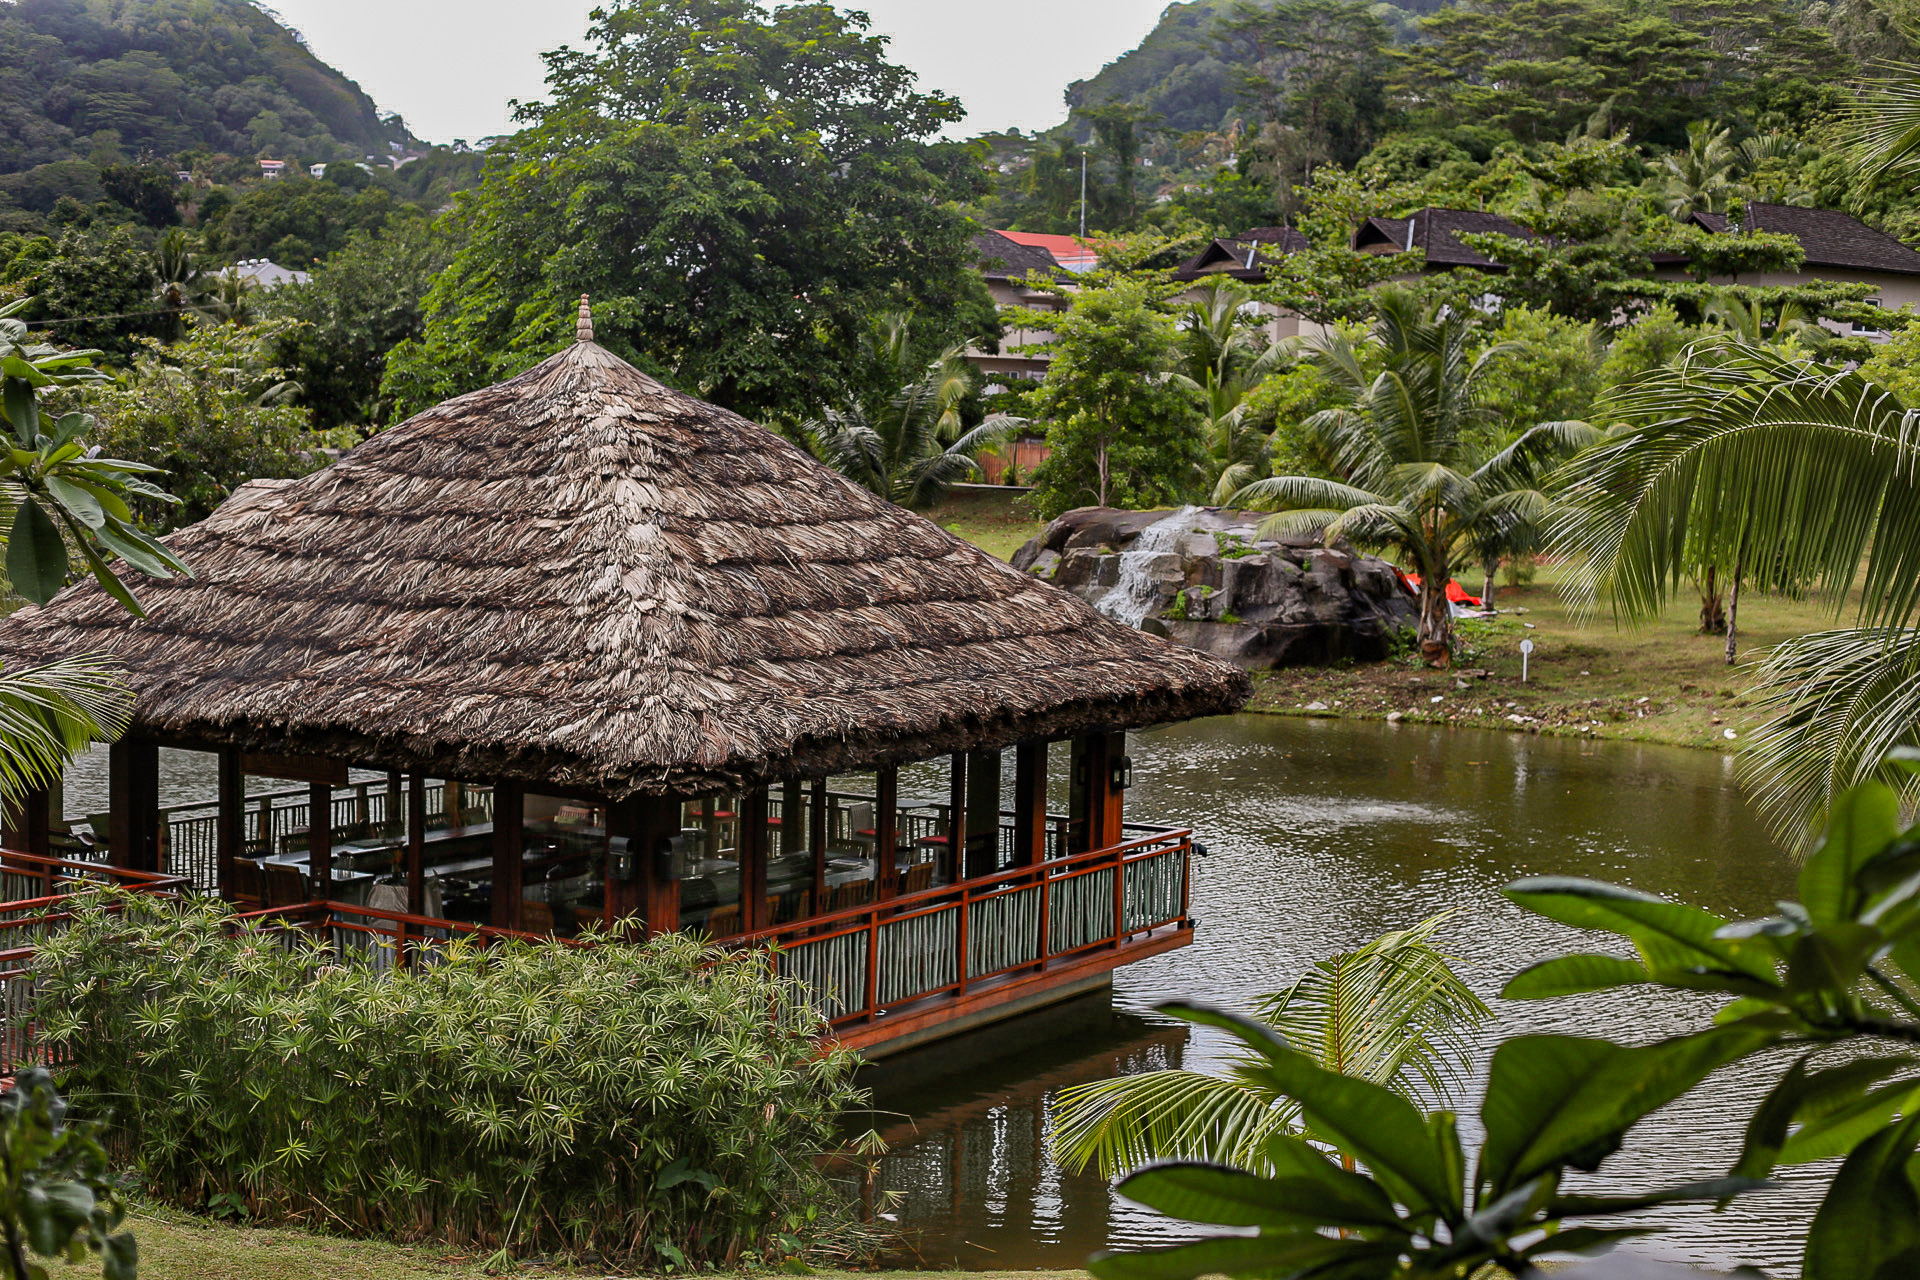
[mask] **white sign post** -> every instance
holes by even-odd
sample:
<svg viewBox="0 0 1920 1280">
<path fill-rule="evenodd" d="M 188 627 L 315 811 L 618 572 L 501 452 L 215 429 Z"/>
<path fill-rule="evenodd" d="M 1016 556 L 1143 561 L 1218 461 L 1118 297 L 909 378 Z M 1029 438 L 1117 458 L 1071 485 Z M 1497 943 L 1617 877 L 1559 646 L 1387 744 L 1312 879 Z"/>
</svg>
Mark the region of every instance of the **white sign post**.
<svg viewBox="0 0 1920 1280">
<path fill-rule="evenodd" d="M 1522 655 L 1522 677 L 1523 683 L 1527 682 L 1529 658 L 1535 647 L 1533 639 L 1522 639 L 1519 647 Z"/>
</svg>

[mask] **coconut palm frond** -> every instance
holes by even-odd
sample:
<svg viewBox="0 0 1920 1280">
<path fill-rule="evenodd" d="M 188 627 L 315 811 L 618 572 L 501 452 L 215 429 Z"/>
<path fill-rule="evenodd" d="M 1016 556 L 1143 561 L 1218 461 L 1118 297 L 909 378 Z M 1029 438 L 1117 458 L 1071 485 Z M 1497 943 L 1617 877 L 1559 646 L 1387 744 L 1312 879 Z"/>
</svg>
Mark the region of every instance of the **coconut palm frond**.
<svg viewBox="0 0 1920 1280">
<path fill-rule="evenodd" d="M 0 796 L 11 797 L 58 780 L 68 760 L 92 742 L 115 740 L 127 729 L 134 698 L 124 683 L 119 665 L 108 655 L 97 654 L 66 659 L 0 675 Z"/>
<path fill-rule="evenodd" d="M 1565 504 L 1552 532 L 1555 548 L 1576 561 L 1565 590 L 1583 608 L 1608 595 L 1617 614 L 1634 621 L 1654 616 L 1696 566 L 1743 564 L 1756 587 L 1772 590 L 1826 589 L 1838 609 L 1864 558 L 1862 623 L 1872 626 L 1905 618 L 1920 601 L 1920 418 L 1859 373 L 1809 366 L 1762 347 L 1735 343 L 1721 348 L 1720 363 L 1684 365 L 1676 378 L 1631 389 L 1615 405 L 1627 428 L 1573 459 L 1556 479 Z"/>
<path fill-rule="evenodd" d="M 1263 1148 L 1272 1136 L 1296 1128 L 1298 1106 L 1241 1078 L 1224 1079 L 1182 1069 L 1136 1073 L 1065 1089 L 1060 1093 L 1051 1145 L 1057 1161 L 1072 1173 L 1095 1164 L 1104 1176 L 1113 1177 L 1159 1159 L 1204 1160 L 1252 1170 L 1264 1167 Z"/>
<path fill-rule="evenodd" d="M 1340 509 L 1351 506 L 1391 503 L 1390 498 L 1353 485 L 1313 476 L 1282 476 L 1258 480 L 1234 492 L 1230 500 L 1232 505 L 1250 510 L 1289 510 L 1305 507 Z"/>
<path fill-rule="evenodd" d="M 1523 480 L 1530 478 L 1545 464 L 1599 443 L 1606 437 L 1606 431 L 1580 419 L 1539 423 L 1521 433 L 1509 443 L 1487 458 L 1471 475 L 1475 483 L 1486 483 L 1497 478 Z"/>
<path fill-rule="evenodd" d="M 1461 1068 L 1471 1055 L 1471 1033 L 1494 1016 L 1491 1010 L 1454 972 L 1447 956 L 1433 945 L 1433 936 L 1453 914 L 1444 911 L 1408 929 L 1386 934 L 1361 949 L 1321 961 L 1289 989 L 1270 997 L 1258 1007 L 1258 1016 L 1279 1031 L 1293 1047 L 1316 1058 L 1322 1067 L 1407 1093 L 1420 1085 L 1446 1103 L 1465 1082 Z"/>
<path fill-rule="evenodd" d="M 1788 847 L 1802 847 L 1816 834 L 1829 797 L 1868 778 L 1878 778 L 1914 796 L 1915 777 L 1885 763 L 1886 754 L 1896 746 L 1920 745 L 1920 630 L 1905 627 L 1837 630 L 1801 635 L 1771 649 L 1758 668 L 1749 692 L 1774 717 L 1753 736 L 1740 756 L 1740 776 L 1754 789 L 1762 815 Z"/>
<path fill-rule="evenodd" d="M 1228 465 L 1221 473 L 1209 497 L 1209 503 L 1218 506 L 1231 506 L 1236 494 L 1253 481 L 1255 468 L 1248 462 L 1235 462 Z"/>
<path fill-rule="evenodd" d="M 1850 138 L 1851 156 L 1863 182 L 1869 183 L 1889 173 L 1920 168 L 1920 64 L 1889 63 L 1890 76 L 1869 83 L 1845 116 L 1845 127 Z"/>
</svg>

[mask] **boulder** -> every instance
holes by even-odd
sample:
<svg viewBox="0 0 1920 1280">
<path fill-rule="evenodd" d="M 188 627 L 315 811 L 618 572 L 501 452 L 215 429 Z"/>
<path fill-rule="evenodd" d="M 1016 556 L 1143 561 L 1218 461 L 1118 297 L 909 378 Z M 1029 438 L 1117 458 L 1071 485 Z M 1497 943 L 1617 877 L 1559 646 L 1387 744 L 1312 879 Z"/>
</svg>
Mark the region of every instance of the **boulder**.
<svg viewBox="0 0 1920 1280">
<path fill-rule="evenodd" d="M 1391 564 L 1343 546 L 1324 547 L 1317 536 L 1269 538 L 1258 533 L 1264 514 L 1190 506 L 1175 512 L 1139 512 L 1093 507 L 1064 513 L 1014 555 L 1012 565 L 1081 596 L 1106 616 L 1254 669 L 1326 663 L 1341 659 L 1372 661 L 1388 656 L 1395 634 L 1414 625 L 1415 602 Z"/>
</svg>

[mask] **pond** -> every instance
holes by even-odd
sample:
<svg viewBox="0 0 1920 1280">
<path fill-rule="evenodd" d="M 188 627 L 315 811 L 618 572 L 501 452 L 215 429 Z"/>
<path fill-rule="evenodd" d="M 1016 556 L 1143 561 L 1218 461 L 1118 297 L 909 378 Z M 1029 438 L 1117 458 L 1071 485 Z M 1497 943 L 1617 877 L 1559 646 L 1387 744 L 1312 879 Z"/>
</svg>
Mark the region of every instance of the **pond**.
<svg viewBox="0 0 1920 1280">
<path fill-rule="evenodd" d="M 1613 993 L 1548 1002 L 1500 1002 L 1494 995 L 1509 976 L 1534 960 L 1583 945 L 1577 932 L 1519 911 L 1498 890 L 1522 874 L 1557 873 L 1607 879 L 1738 915 L 1760 915 L 1793 890 L 1794 864 L 1769 838 L 1733 783 L 1731 759 L 1704 752 L 1476 731 L 1243 715 L 1134 734 L 1135 787 L 1128 795 L 1129 818 L 1191 825 L 1212 852 L 1196 862 L 1192 909 L 1200 921 L 1193 946 L 1119 970 L 1111 1002 L 1054 1011 L 1008 1026 L 1000 1037 L 869 1068 L 880 1128 L 892 1147 L 874 1171 L 874 1190 L 896 1193 L 895 1213 L 909 1234 L 903 1260 L 974 1269 L 1073 1267 L 1102 1246 L 1175 1239 L 1167 1224 L 1119 1199 L 1096 1173 L 1067 1174 L 1044 1156 L 1051 1101 L 1064 1086 L 1154 1066 L 1218 1069 L 1230 1050 L 1226 1037 L 1154 1014 L 1155 1002 L 1177 995 L 1240 1008 L 1292 981 L 1309 963 L 1451 907 L 1443 942 L 1501 1018 L 1483 1039 L 1536 1030 L 1646 1040 L 1703 1026 L 1712 1003 L 1658 993 Z M 1738 1068 L 1644 1123 L 1592 1187 L 1644 1188 L 1724 1175 L 1736 1155 L 1743 1123 L 1772 1073 Z M 1669 1260 L 1723 1267 L 1743 1263 L 1791 1274 L 1806 1224 L 1830 1169 L 1785 1169 L 1784 1189 L 1748 1199 L 1721 1215 L 1696 1205 L 1645 1214 L 1662 1231 L 1633 1247 Z"/>
</svg>

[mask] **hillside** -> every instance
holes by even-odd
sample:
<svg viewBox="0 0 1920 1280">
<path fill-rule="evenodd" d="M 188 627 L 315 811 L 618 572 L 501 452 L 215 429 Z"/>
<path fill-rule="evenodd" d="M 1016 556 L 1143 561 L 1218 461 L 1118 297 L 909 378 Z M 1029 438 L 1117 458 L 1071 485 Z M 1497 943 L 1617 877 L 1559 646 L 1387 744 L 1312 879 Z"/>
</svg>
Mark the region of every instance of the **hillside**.
<svg viewBox="0 0 1920 1280">
<path fill-rule="evenodd" d="M 405 141 L 404 127 L 381 119 L 373 101 L 357 85 L 311 54 L 293 32 L 248 0 L 21 0 L 0 7 L 0 175 L 76 158 L 103 164 L 201 151 L 251 157 L 260 154 L 317 161 L 385 153 L 388 140 Z"/>
</svg>

